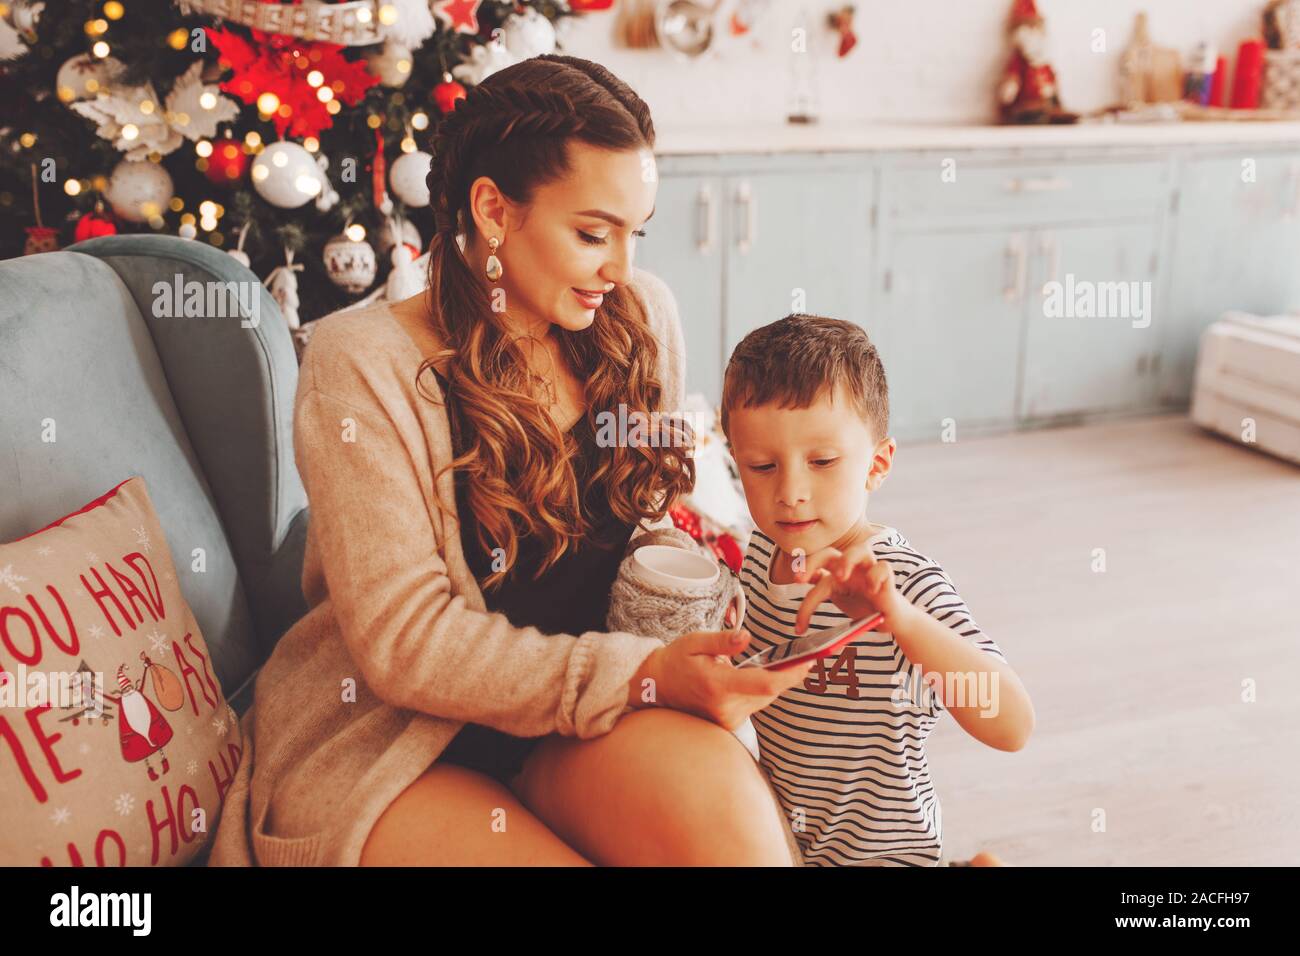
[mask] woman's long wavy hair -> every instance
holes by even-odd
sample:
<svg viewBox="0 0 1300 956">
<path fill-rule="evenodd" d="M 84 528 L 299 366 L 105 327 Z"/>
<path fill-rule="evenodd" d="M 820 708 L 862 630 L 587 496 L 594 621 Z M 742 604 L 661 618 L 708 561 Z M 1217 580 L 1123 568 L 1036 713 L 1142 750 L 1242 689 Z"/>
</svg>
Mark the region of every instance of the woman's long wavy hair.
<svg viewBox="0 0 1300 956">
<path fill-rule="evenodd" d="M 629 87 L 598 64 L 574 57 L 544 54 L 491 74 L 444 118 L 434 133 L 428 185 L 437 228 L 430 249 L 430 324 L 445 348 L 422 362 L 416 385 L 430 366 L 445 363 L 447 411 L 454 441 L 462 451 L 447 467 L 467 472 L 467 501 L 478 521 L 478 541 L 486 553 L 503 548 L 505 564 L 480 583 L 484 590 L 498 589 L 517 560 L 519 536 L 537 535 L 542 555 L 536 578 L 594 531 L 580 505 L 583 494 L 606 494 L 613 514 L 628 524 L 662 518 L 674 501 L 693 487 L 695 475 L 689 440 L 671 445 L 618 442 L 601 456 L 580 490 L 573 463 L 577 439 L 561 432 L 538 395 L 537 382 L 521 349 L 492 306 L 488 287 L 465 259 L 455 239 L 459 230 L 472 240 L 475 226 L 468 207 L 470 183 L 487 175 L 512 202 L 528 204 L 536 188 L 568 173 L 567 147 L 574 139 L 609 151 L 654 147 L 654 131 L 648 107 Z M 662 384 L 655 373 L 659 348 L 637 300 L 625 286 L 607 293 L 590 328 L 576 332 L 554 327 L 565 364 L 585 384 L 586 416 L 594 431 L 601 410 L 661 411 Z"/>
</svg>

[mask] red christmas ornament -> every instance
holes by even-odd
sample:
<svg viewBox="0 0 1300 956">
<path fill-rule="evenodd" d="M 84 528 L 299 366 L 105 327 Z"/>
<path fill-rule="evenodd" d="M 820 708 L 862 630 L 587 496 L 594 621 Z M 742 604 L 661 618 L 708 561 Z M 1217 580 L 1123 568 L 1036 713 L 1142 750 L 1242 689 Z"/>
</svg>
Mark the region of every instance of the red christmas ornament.
<svg viewBox="0 0 1300 956">
<path fill-rule="evenodd" d="M 463 85 L 453 80 L 450 73 L 444 73 L 443 81 L 435 86 L 432 91 L 432 97 L 439 111 L 444 114 L 451 112 L 459 101 L 465 99 L 467 92 Z"/>
<path fill-rule="evenodd" d="M 614 0 L 570 0 L 570 8 L 575 12 L 589 12 L 607 10 L 612 6 Z"/>
<path fill-rule="evenodd" d="M 231 186 L 242 180 L 248 168 L 249 158 L 240 143 L 232 139 L 224 139 L 214 143 L 212 154 L 208 158 L 205 174 L 217 186 Z"/>
<path fill-rule="evenodd" d="M 97 207 L 96 211 L 87 213 L 80 217 L 74 231 L 74 237 L 77 243 L 92 238 L 117 234 L 118 230 L 114 222 L 102 215 L 102 207 Z"/>
</svg>

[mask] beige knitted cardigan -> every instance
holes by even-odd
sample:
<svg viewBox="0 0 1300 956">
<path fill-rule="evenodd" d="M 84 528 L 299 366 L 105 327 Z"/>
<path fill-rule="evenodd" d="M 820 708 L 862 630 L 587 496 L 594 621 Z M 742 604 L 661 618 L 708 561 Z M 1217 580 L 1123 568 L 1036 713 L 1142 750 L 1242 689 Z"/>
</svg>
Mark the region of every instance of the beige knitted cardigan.
<svg viewBox="0 0 1300 956">
<path fill-rule="evenodd" d="M 423 354 L 385 304 L 321 319 L 304 354 L 294 408 L 294 456 L 309 498 L 310 516 L 302 583 L 310 611 L 283 636 L 256 679 L 253 705 L 243 718 L 245 750 L 214 835 L 209 865 L 356 865 L 371 827 L 393 799 L 430 766 L 465 722 L 473 721 L 522 737 L 556 734 L 588 738 L 605 734 L 627 710 L 628 685 L 644 658 L 662 643 L 627 632 L 545 635 L 534 627 L 516 628 L 501 614 L 488 612 L 453 525 L 446 522 L 432 499 L 435 472 L 454 457 L 445 408 L 416 393 L 415 378 Z M 660 346 L 657 370 L 664 389 L 662 412 L 683 409 L 685 348 L 675 301 L 662 280 L 636 269 L 630 285 Z M 453 475 L 449 469 L 437 482 L 437 494 L 455 514 Z M 441 402 L 442 392 L 431 370 L 426 370 L 421 389 Z M 668 516 L 645 529 L 672 527 Z"/>
</svg>

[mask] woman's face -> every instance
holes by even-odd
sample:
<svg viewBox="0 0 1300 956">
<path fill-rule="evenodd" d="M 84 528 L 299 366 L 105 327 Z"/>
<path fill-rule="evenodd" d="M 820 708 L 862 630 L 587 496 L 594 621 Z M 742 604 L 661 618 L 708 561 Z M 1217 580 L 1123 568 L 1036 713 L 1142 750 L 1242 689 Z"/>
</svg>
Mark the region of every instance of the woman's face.
<svg viewBox="0 0 1300 956">
<path fill-rule="evenodd" d="M 471 185 L 470 202 L 478 232 L 466 252 L 472 268 L 481 273 L 489 253 L 487 236 L 502 239 L 496 254 L 504 267 L 501 281 L 488 287 L 504 289 L 504 301 L 495 305 L 521 328 L 540 334 L 549 330 L 542 321 L 576 332 L 591 325 L 604 294 L 630 280 L 637 239 L 644 234 L 641 228 L 653 213 L 657 189 L 657 171 L 651 150 L 608 151 L 575 141 L 568 148 L 570 171 L 565 177 L 535 189 L 533 201 L 525 207 L 510 202 L 486 176 Z"/>
</svg>

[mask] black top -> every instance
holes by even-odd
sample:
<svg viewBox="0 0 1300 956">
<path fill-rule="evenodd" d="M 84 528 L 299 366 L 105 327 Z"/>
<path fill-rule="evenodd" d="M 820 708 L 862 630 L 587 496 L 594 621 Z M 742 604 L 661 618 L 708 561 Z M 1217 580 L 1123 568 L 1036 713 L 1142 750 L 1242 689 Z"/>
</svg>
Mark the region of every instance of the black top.
<svg viewBox="0 0 1300 956">
<path fill-rule="evenodd" d="M 515 562 L 498 588 L 482 595 L 489 610 L 504 613 L 515 627 L 536 626 L 543 632 L 578 635 L 591 630 L 604 631 L 610 595 L 620 562 L 635 525 L 625 523 L 612 513 L 604 487 L 592 486 L 588 480 L 604 450 L 597 445 L 592 428 L 585 415 L 570 431 L 579 448 L 574 463 L 583 515 L 594 528 L 591 534 L 570 547 L 538 580 L 533 577 L 543 558 L 538 537 L 524 534 L 517 538 L 518 553 Z M 478 522 L 468 502 L 468 473 L 459 469 L 453 475 L 462 547 L 466 561 L 480 586 L 492 572 L 493 554 L 480 545 L 477 532 Z M 456 447 L 456 456 L 464 451 Z"/>
<path fill-rule="evenodd" d="M 625 549 L 635 528 L 613 515 L 604 486 L 594 487 L 588 479 L 606 450 L 597 445 L 595 434 L 585 414 L 569 432 L 578 449 L 574 463 L 583 515 L 593 527 L 593 533 L 573 546 L 536 581 L 533 576 L 542 558 L 538 537 L 519 535 L 517 558 L 497 590 L 482 592 L 488 610 L 505 614 L 515 627 L 534 626 L 548 634 L 575 634 L 605 630 L 611 590 Z M 537 738 L 525 741 L 475 723 L 467 723 L 440 758 L 507 778 L 516 770 Z M 468 502 L 468 474 L 458 468 L 453 474 L 462 548 L 467 564 L 480 584 L 492 573 L 493 555 L 479 544 L 477 520 Z M 465 449 L 453 436 L 454 454 L 458 457 Z M 437 376 L 450 402 L 445 378 Z"/>
</svg>

